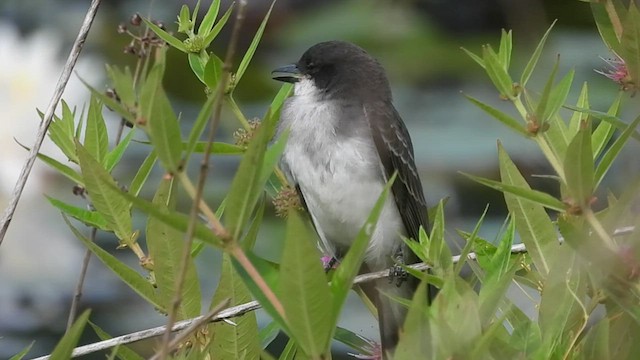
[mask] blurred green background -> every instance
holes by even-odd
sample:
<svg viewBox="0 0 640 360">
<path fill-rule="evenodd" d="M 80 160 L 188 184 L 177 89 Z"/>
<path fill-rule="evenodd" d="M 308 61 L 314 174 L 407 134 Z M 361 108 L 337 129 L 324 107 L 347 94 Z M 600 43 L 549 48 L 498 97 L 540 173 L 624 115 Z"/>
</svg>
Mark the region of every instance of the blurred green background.
<svg viewBox="0 0 640 360">
<path fill-rule="evenodd" d="M 238 88 L 236 98 L 247 117 L 261 117 L 280 85 L 269 78 L 272 68 L 296 61 L 305 49 L 322 40 L 339 39 L 355 42 L 379 59 L 389 74 L 396 106 L 412 134 L 417 162 L 430 205 L 445 197 L 450 198 L 446 208 L 449 234 L 454 241 L 456 227 L 469 231 L 488 203 L 492 205 L 481 234 L 494 240 L 506 214 L 501 194 L 482 187 L 457 174 L 461 171 L 497 179 L 496 139 L 500 139 L 521 169 L 537 188 L 555 193 L 554 182 L 530 176 L 550 173 L 536 147 L 493 121 L 463 98 L 464 92 L 509 112 L 479 67 L 460 50 L 461 46 L 477 53 L 485 42 L 496 45 L 502 28 L 513 29 L 515 52 L 512 68 L 517 75 L 543 33 L 554 19 L 558 19 L 530 86 L 535 91 L 541 89 L 556 57 L 560 53 L 559 75 L 574 67 L 577 76 L 569 100 L 575 101 L 581 82 L 589 81 L 591 108 L 605 111 L 616 94 L 618 86 L 592 70 L 607 68 L 602 58 L 612 57 L 599 38 L 587 3 L 576 0 L 463 0 L 331 1 L 279 0 L 253 61 Z M 31 355 L 47 354 L 64 329 L 83 250 L 41 194 L 45 193 L 83 205 L 71 193 L 72 184 L 38 165 L 5 243 L 0 248 L 0 358 L 8 357 L 36 339 Z M 5 0 L 0 3 L 0 165 L 0 209 L 5 206 L 25 155 L 13 138 L 30 146 L 38 119 L 34 108 L 45 108 L 64 61 L 86 11 L 87 0 Z M 102 3 L 76 73 L 99 89 L 106 89 L 104 63 L 133 67 L 136 57 L 122 53 L 130 38 L 116 32 L 119 23 L 126 23 L 135 12 L 163 22 L 169 30 L 175 30 L 175 17 L 184 2 L 193 7 L 195 1 L 149 1 L 113 0 Z M 160 324 L 166 321 L 93 259 L 89 273 L 82 306 L 93 308 L 92 320 L 114 336 Z M 191 72 L 184 54 L 171 50 L 164 84 L 186 128 L 193 119 L 205 97 L 201 84 Z M 215 157 L 206 199 L 216 206 L 224 195 L 238 160 L 234 157 Z M 270 211 L 258 244 L 258 253 L 277 261 L 283 229 L 281 221 Z M 269 1 L 248 1 L 247 18 L 241 34 L 239 57 L 246 49 L 268 8 Z M 377 337 L 375 323 L 354 297 L 343 323 L 364 336 Z M 616 165 L 609 183 L 613 189 L 623 185 L 628 175 L 637 172 L 637 143 L 632 143 Z M 200 258 L 199 271 L 206 286 L 203 298 L 209 298 L 215 285 L 219 257 L 211 250 Z M 145 145 L 134 145 L 114 175 L 126 185 L 147 152 Z M 65 94 L 65 100 L 81 109 L 89 94 L 74 80 Z M 240 127 L 231 113 L 225 112 L 218 139 L 232 142 L 232 133 Z M 222 57 L 229 35 L 229 26 L 214 43 L 211 50 Z M 115 252 L 115 239 L 109 234 L 99 234 L 98 243 Z M 622 115 L 638 112 L 638 103 L 627 102 Z M 137 268 L 136 260 L 126 251 L 117 252 Z M 135 346 L 148 349 L 156 343 L 152 340 Z M 111 116 L 113 134 L 119 120 Z M 223 11 L 232 2 L 223 0 Z M 43 152 L 56 153 L 49 145 Z M 454 253 L 459 243 L 452 242 Z M 163 174 L 155 172 L 156 181 Z M 104 358 L 103 354 L 87 358 Z"/>
</svg>

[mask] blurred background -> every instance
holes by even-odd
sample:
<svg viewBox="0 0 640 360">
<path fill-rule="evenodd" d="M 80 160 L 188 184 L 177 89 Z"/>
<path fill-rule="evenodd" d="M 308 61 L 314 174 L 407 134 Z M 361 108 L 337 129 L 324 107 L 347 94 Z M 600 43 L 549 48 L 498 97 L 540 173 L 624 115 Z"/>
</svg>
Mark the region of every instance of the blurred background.
<svg viewBox="0 0 640 360">
<path fill-rule="evenodd" d="M 495 239 L 507 213 L 501 194 L 478 185 L 461 176 L 458 171 L 498 179 L 496 142 L 499 138 L 534 187 L 557 194 L 554 182 L 531 175 L 552 173 L 534 143 L 513 134 L 468 102 L 462 94 L 468 94 L 516 115 L 499 97 L 480 67 L 460 50 L 460 46 L 479 53 L 482 44 L 490 43 L 497 47 L 501 29 L 513 29 L 514 44 L 513 73 L 518 76 L 543 33 L 554 19 L 558 19 L 529 88 L 541 91 L 556 56 L 560 54 L 559 77 L 572 68 L 577 72 L 569 101 L 574 103 L 582 82 L 589 81 L 591 107 L 604 112 L 617 94 L 617 85 L 592 70 L 607 68 L 602 58 L 612 57 L 600 40 L 587 3 L 576 0 L 460 0 L 330 1 L 278 0 L 253 61 L 238 88 L 236 98 L 247 117 L 261 117 L 281 84 L 270 79 L 270 71 L 278 66 L 296 61 L 306 48 L 322 40 L 339 39 L 355 42 L 379 59 L 389 74 L 396 106 L 410 130 L 428 203 L 433 204 L 447 196 L 447 227 L 454 253 L 461 242 L 456 242 L 455 228 L 470 231 L 488 203 L 490 213 L 480 233 L 490 240 Z M 72 193 L 73 184 L 37 163 L 0 252 L 0 358 L 7 358 L 35 340 L 30 356 L 46 355 L 63 333 L 84 250 L 43 194 L 83 205 Z M 0 7 L 0 210 L 5 207 L 27 153 L 17 142 L 32 147 L 39 118 L 35 108 L 44 111 L 87 8 L 87 0 L 3 0 Z M 122 51 L 131 38 L 117 33 L 118 24 L 128 22 L 134 12 L 163 22 L 169 30 L 175 30 L 175 19 L 182 3 L 193 7 L 195 1 L 152 1 L 112 0 L 102 4 L 64 99 L 81 111 L 88 99 L 88 92 L 78 80 L 80 76 L 98 89 L 106 89 L 105 64 L 134 66 L 136 58 Z M 92 321 L 114 336 L 162 324 L 166 321 L 98 262 L 92 258 L 81 306 L 93 308 Z M 171 50 L 164 84 L 177 112 L 181 112 L 185 127 L 189 127 L 205 97 L 201 84 L 191 72 L 184 54 Z M 215 157 L 206 199 L 216 206 L 223 198 L 238 160 L 232 157 Z M 278 260 L 284 222 L 269 211 L 256 252 L 273 260 Z M 624 185 L 628 176 L 638 171 L 637 142 L 632 142 L 612 172 L 607 184 L 614 191 Z M 364 336 L 375 338 L 378 327 L 353 296 L 343 325 Z M 244 53 L 269 6 L 269 1 L 250 1 L 239 47 L 240 55 Z M 148 150 L 143 144 L 133 144 L 114 176 L 122 183 L 128 183 Z M 215 251 L 209 250 L 197 265 L 204 283 L 203 298 L 208 299 L 215 286 L 219 265 Z M 137 259 L 127 251 L 117 251 L 113 234 L 99 233 L 97 242 L 138 268 Z M 233 132 L 240 126 L 231 113 L 224 113 L 218 140 L 231 141 Z M 214 42 L 211 50 L 223 57 L 230 26 Z M 623 107 L 622 120 L 638 113 L 638 103 L 627 99 Z M 154 339 L 133 346 L 146 354 L 157 344 Z M 53 146 L 45 144 L 42 152 L 66 162 Z M 114 134 L 119 120 L 105 111 Z M 153 190 L 153 179 L 147 186 L 147 196 Z M 260 314 L 259 321 L 263 326 L 268 319 Z M 85 358 L 104 359 L 104 353 Z M 152 177 L 158 181 L 162 174 L 159 170 Z M 223 0 L 223 11 L 232 1 Z M 205 9 L 211 1 L 202 0 Z"/>
</svg>

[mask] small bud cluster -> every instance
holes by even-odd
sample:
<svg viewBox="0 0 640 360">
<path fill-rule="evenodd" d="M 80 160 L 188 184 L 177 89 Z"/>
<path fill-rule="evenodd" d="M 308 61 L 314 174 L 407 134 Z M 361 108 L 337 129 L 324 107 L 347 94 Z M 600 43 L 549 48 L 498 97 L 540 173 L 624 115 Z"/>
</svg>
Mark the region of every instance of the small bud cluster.
<svg viewBox="0 0 640 360">
<path fill-rule="evenodd" d="M 165 46 L 165 42 L 148 29 L 139 29 L 143 22 L 142 17 L 136 12 L 130 19 L 128 24 L 124 23 L 119 24 L 117 28 L 117 33 L 127 35 L 132 38 L 129 44 L 124 47 L 123 52 L 126 54 L 130 54 L 139 57 L 143 57 L 147 55 L 153 47 Z M 165 27 L 163 23 L 156 20 L 150 21 L 164 31 Z M 136 34 L 129 29 L 129 27 L 137 29 L 138 34 Z"/>
<path fill-rule="evenodd" d="M 273 200 L 273 204 L 276 212 L 276 216 L 283 218 L 287 217 L 290 210 L 294 210 L 303 211 L 304 209 L 300 200 L 300 198 L 295 188 L 288 185 L 282 187 L 276 196 Z"/>
<path fill-rule="evenodd" d="M 239 129 L 235 131 L 233 135 L 236 145 L 246 148 L 254 137 L 261 123 L 259 119 L 255 118 L 249 122 L 250 128 L 248 129 Z"/>
</svg>

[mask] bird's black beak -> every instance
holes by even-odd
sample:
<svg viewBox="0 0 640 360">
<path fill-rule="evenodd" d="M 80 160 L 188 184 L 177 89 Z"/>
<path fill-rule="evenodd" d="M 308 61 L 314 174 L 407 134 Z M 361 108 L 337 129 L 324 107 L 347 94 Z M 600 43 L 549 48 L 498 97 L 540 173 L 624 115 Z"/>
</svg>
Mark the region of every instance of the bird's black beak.
<svg viewBox="0 0 640 360">
<path fill-rule="evenodd" d="M 274 80 L 286 82 L 291 83 L 295 83 L 299 81 L 303 76 L 296 64 L 290 64 L 278 68 L 272 71 L 272 77 Z"/>
</svg>

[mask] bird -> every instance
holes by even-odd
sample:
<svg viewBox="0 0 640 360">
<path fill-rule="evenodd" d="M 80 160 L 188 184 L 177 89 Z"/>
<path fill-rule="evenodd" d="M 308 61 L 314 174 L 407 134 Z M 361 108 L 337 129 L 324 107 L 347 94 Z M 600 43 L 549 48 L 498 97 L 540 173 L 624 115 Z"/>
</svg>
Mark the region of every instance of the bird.
<svg viewBox="0 0 640 360">
<path fill-rule="evenodd" d="M 272 73 L 273 79 L 294 84 L 293 93 L 283 104 L 276 132 L 276 137 L 289 130 L 288 139 L 279 164 L 289 183 L 295 187 L 317 233 L 322 250 L 337 260 L 343 256 L 365 222 L 388 180 L 397 174 L 365 253 L 360 273 L 396 268 L 400 264 L 413 264 L 419 260 L 401 238 L 418 239 L 421 226 L 427 231 L 429 226 L 426 201 L 415 161 L 413 146 L 408 130 L 393 104 L 390 86 L 383 66 L 362 48 L 349 42 L 335 40 L 315 44 L 305 51 L 297 62 L 277 68 Z M 387 295 L 411 299 L 420 281 L 413 277 L 407 277 L 405 281 L 391 282 L 387 279 L 377 280 L 362 287 L 377 309 L 383 358 L 392 353 L 397 345 L 408 310 Z"/>
</svg>

